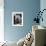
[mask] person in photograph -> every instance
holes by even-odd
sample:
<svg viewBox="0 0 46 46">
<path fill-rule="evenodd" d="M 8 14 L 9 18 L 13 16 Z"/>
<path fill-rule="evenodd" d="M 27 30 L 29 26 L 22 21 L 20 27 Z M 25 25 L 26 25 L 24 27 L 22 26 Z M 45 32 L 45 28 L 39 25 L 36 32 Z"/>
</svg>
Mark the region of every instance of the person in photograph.
<svg viewBox="0 0 46 46">
<path fill-rule="evenodd" d="M 17 14 L 15 15 L 14 16 L 14 24 L 21 24 L 22 22 L 22 18 L 21 14 Z"/>
</svg>

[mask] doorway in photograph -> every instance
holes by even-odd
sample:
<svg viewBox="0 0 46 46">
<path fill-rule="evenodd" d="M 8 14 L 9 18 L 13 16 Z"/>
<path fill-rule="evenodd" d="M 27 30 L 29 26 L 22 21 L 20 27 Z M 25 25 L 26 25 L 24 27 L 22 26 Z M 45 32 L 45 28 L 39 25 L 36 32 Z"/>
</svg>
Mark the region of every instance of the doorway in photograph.
<svg viewBox="0 0 46 46">
<path fill-rule="evenodd" d="M 12 26 L 23 26 L 23 12 L 12 12 Z"/>
</svg>

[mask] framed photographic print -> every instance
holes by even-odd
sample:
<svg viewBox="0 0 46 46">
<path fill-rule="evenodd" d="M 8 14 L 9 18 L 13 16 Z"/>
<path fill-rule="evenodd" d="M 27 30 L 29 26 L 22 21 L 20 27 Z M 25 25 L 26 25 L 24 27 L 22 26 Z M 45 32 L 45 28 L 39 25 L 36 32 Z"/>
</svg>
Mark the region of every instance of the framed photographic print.
<svg viewBox="0 0 46 46">
<path fill-rule="evenodd" d="M 12 26 L 23 26 L 23 12 L 12 12 Z"/>
</svg>

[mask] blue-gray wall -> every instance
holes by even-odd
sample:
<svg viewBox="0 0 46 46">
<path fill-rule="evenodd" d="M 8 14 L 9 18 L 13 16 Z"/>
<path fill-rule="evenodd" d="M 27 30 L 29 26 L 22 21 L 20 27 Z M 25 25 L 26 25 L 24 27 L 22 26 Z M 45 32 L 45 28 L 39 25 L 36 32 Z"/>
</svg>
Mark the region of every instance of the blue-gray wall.
<svg viewBox="0 0 46 46">
<path fill-rule="evenodd" d="M 43 12 L 42 18 L 43 16 L 43 23 L 41 20 L 40 25 L 41 25 L 46 27 L 46 10 Z M 41 10 L 46 9 L 46 4 L 46 0 L 41 0 L 40 3 L 40 10 L 43 11 Z"/>
<path fill-rule="evenodd" d="M 32 23 L 34 17 L 36 17 L 36 14 L 35 14 L 38 10 L 39 12 L 40 6 L 40 0 L 4 0 L 5 4 L 4 2 L 4 34 L 5 38 L 4 36 L 5 40 L 10 41 L 17 41 L 21 38 L 25 36 L 30 30 L 31 32 L 32 25 L 33 21 Z M 23 11 L 24 15 L 23 14 L 24 18 L 23 16 L 24 20 L 24 26 L 22 27 L 13 27 L 12 24 L 12 12 L 15 11 L 16 12 L 21 11 L 19 12 Z"/>
</svg>

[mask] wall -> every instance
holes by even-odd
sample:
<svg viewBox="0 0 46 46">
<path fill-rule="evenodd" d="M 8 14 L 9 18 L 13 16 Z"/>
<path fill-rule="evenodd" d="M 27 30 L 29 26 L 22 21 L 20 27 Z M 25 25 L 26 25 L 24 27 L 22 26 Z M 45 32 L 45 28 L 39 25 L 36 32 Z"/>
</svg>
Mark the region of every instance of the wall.
<svg viewBox="0 0 46 46">
<path fill-rule="evenodd" d="M 0 42 L 4 41 L 4 2 L 3 1 L 5 0 L 0 0 Z"/>
<path fill-rule="evenodd" d="M 41 25 L 46 27 L 46 19 L 45 21 L 46 17 L 46 10 L 43 12 L 42 18 L 43 16 L 43 23 L 41 20 L 40 25 Z M 46 0 L 40 0 L 40 7 L 41 11 L 44 9 L 46 9 L 46 4 Z"/>
<path fill-rule="evenodd" d="M 36 17 L 38 15 L 34 14 L 40 10 L 40 0 L 4 0 L 4 34 L 5 38 L 4 36 L 5 40 L 10 41 L 17 41 L 21 38 L 25 36 L 30 30 L 31 32 L 32 24 L 34 22 L 32 22 L 35 16 Z M 24 15 L 23 14 L 24 18 L 23 16 L 24 22 L 24 26 L 22 27 L 13 27 L 12 24 L 12 12 L 14 11 L 23 11 Z"/>
</svg>

